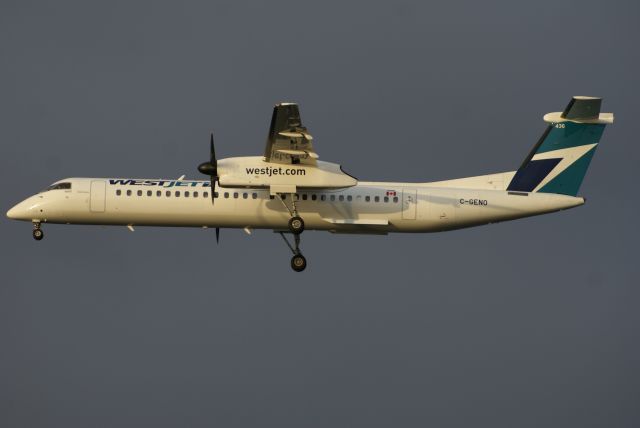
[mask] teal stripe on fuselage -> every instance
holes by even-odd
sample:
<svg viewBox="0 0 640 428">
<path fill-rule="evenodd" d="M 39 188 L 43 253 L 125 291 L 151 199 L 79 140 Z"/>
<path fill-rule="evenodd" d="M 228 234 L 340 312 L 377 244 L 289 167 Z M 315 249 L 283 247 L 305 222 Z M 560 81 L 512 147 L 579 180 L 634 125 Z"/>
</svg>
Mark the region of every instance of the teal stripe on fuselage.
<svg viewBox="0 0 640 428">
<path fill-rule="evenodd" d="M 556 123 L 535 153 L 542 153 L 562 149 L 598 143 L 605 128 L 605 124 L 591 124 L 567 122 Z"/>
<path fill-rule="evenodd" d="M 554 178 L 540 189 L 539 192 L 544 193 L 550 193 L 563 194 L 572 196 L 576 196 L 578 192 L 589 165 L 597 147 L 595 146 Z"/>
</svg>

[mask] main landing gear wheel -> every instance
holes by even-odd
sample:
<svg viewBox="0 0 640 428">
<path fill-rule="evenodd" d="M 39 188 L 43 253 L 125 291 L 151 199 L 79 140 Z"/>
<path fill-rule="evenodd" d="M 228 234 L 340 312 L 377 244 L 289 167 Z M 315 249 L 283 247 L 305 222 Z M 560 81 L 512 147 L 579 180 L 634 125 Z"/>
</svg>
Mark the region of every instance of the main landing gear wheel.
<svg viewBox="0 0 640 428">
<path fill-rule="evenodd" d="M 293 234 L 294 242 L 293 246 L 286 237 L 284 232 L 280 231 L 279 233 L 282 237 L 286 244 L 293 254 L 290 265 L 293 270 L 297 272 L 300 272 L 306 269 L 307 263 L 306 258 L 302 255 L 299 248 L 300 238 L 300 234 Z"/>
<path fill-rule="evenodd" d="M 301 254 L 297 254 L 292 257 L 291 262 L 291 266 L 294 271 L 299 272 L 303 271 L 306 267 L 306 261 L 305 257 Z"/>
<path fill-rule="evenodd" d="M 291 233 L 298 235 L 301 234 L 304 230 L 304 222 L 302 218 L 298 216 L 295 216 L 289 219 L 288 226 Z"/>
<path fill-rule="evenodd" d="M 38 241 L 43 239 L 44 235 L 44 234 L 41 228 L 40 230 L 39 224 L 38 226 L 34 227 L 33 234 L 33 238 Z"/>
</svg>

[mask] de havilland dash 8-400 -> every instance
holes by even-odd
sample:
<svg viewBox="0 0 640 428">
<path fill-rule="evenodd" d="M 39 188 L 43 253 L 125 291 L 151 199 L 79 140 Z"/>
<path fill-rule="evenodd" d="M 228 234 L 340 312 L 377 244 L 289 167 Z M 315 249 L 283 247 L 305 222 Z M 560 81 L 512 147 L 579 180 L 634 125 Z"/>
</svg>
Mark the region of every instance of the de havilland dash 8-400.
<svg viewBox="0 0 640 428">
<path fill-rule="evenodd" d="M 210 160 L 197 166 L 200 172 L 208 176 L 209 180 L 163 179 L 96 178 L 70 178 L 61 180 L 16 205 L 7 212 L 8 218 L 33 222 L 33 236 L 37 241 L 43 239 L 43 223 L 128 226 L 170 226 L 215 228 L 217 241 L 220 228 L 269 229 L 279 232 L 292 252 L 291 267 L 296 271 L 303 271 L 308 263 L 300 250 L 300 236 L 304 230 L 322 230 L 335 233 L 370 234 L 437 232 L 493 223 L 553 212 L 582 205 L 586 200 L 576 195 L 606 125 L 613 123 L 613 113 L 600 113 L 601 98 L 575 96 L 562 112 L 545 114 L 546 130 L 517 170 L 443 181 L 420 183 L 360 181 L 343 171 L 340 165 L 319 160 L 310 133 L 302 124 L 297 104 L 282 103 L 275 105 L 263 156 L 216 159 L 212 134 L 210 144 Z M 293 234 L 293 243 L 285 236 Z"/>
</svg>

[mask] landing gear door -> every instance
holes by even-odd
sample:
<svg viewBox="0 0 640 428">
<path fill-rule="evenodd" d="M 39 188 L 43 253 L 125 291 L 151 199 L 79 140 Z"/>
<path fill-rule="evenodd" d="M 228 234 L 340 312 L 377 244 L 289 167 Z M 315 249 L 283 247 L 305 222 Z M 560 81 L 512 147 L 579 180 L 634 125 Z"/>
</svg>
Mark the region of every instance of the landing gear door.
<svg viewBox="0 0 640 428">
<path fill-rule="evenodd" d="M 417 201 L 417 190 L 405 188 L 402 193 L 402 219 L 416 219 Z"/>
<path fill-rule="evenodd" d="M 105 181 L 101 180 L 95 180 L 91 181 L 90 200 L 90 212 L 105 212 L 106 185 Z"/>
</svg>

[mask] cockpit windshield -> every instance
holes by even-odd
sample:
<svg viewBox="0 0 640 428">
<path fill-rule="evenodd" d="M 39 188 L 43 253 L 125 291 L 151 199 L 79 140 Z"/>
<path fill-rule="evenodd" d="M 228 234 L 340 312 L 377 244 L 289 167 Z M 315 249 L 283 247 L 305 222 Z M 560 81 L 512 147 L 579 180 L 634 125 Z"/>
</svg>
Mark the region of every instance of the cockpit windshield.
<svg viewBox="0 0 640 428">
<path fill-rule="evenodd" d="M 56 183 L 46 188 L 44 191 L 57 190 L 62 189 L 66 190 L 70 190 L 71 188 L 71 183 L 69 182 L 62 182 L 60 183 Z"/>
</svg>

